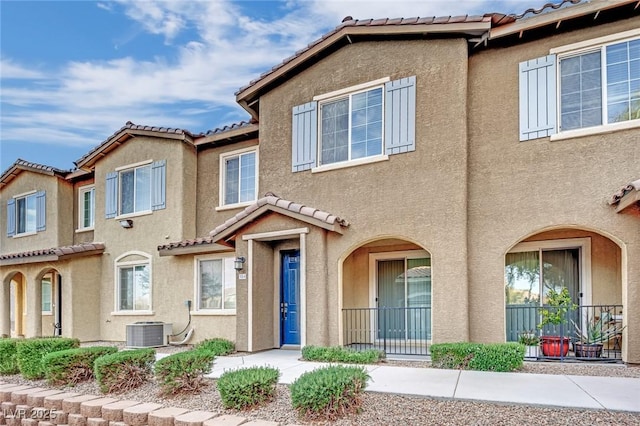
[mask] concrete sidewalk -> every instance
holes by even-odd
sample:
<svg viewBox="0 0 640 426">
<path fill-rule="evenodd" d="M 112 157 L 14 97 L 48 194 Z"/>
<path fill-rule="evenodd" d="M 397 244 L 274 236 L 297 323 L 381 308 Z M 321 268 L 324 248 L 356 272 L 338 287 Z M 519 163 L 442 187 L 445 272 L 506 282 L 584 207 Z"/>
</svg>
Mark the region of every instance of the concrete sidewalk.
<svg viewBox="0 0 640 426">
<path fill-rule="evenodd" d="M 387 365 L 370 365 L 365 367 L 371 377 L 367 391 L 463 400 L 473 400 L 549 406 L 614 410 L 640 412 L 640 379 L 634 378 L 602 377 L 516 373 L 503 373 L 386 366 Z M 299 361 L 301 355 L 299 351 L 285 350 L 273 350 L 244 356 L 218 357 L 214 364 L 214 369 L 207 377 L 219 378 L 225 371 L 256 366 L 271 366 L 279 369 L 281 373 L 280 383 L 290 384 L 303 373 L 328 365 L 324 363 Z"/>
</svg>

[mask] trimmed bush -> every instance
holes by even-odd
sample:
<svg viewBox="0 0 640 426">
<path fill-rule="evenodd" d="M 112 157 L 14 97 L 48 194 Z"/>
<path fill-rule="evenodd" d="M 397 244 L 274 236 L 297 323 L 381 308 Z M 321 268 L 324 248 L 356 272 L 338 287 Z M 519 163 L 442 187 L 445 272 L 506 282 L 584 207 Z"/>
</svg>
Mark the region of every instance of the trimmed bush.
<svg viewBox="0 0 640 426">
<path fill-rule="evenodd" d="M 94 363 L 94 374 L 102 392 L 104 393 L 123 392 L 136 388 L 148 381 L 151 375 L 152 369 L 152 365 L 155 360 L 155 350 L 151 348 L 126 350 L 102 356 L 96 359 Z"/>
<path fill-rule="evenodd" d="M 45 376 L 49 384 L 56 385 L 74 385 L 80 382 L 92 379 L 94 378 L 93 367 L 95 360 L 101 356 L 117 352 L 117 348 L 108 346 L 97 346 L 95 347 L 75 348 L 46 354 L 43 358 L 42 362 L 45 372 Z"/>
<path fill-rule="evenodd" d="M 385 358 L 384 351 L 373 349 L 369 349 L 360 351 L 338 346 L 331 347 L 311 346 L 305 346 L 302 350 L 302 355 L 303 359 L 308 361 L 331 362 L 336 362 L 354 364 L 374 364 Z"/>
<path fill-rule="evenodd" d="M 220 338 L 214 338 L 205 340 L 199 343 L 194 346 L 194 350 L 201 351 L 206 351 L 210 352 L 215 356 L 222 356 L 231 354 L 235 351 L 235 347 L 234 343 L 226 339 Z"/>
<path fill-rule="evenodd" d="M 79 347 L 79 340 L 74 338 L 54 337 L 44 337 L 40 338 L 32 338 L 21 340 L 17 342 L 17 359 L 20 372 L 25 379 L 41 379 L 45 377 L 45 371 L 42 362 L 44 356 L 50 353 L 73 348 Z"/>
<path fill-rule="evenodd" d="M 430 347 L 432 363 L 433 367 L 440 368 L 506 372 L 520 369 L 523 365 L 525 347 L 521 344 L 513 342 L 496 344 L 489 344 L 469 343 L 463 342 L 461 343 L 454 343 L 434 344 Z"/>
<path fill-rule="evenodd" d="M 279 370 L 269 367 L 253 367 L 239 370 L 225 372 L 217 381 L 217 385 L 223 404 L 227 408 L 232 408 L 240 410 L 256 406 L 271 399 L 275 393 L 275 388 L 280 374 Z"/>
<path fill-rule="evenodd" d="M 186 352 L 176 353 L 161 359 L 156 362 L 154 366 L 155 375 L 161 387 L 161 392 L 165 395 L 171 395 L 181 393 L 198 393 L 204 384 L 204 374 L 211 372 L 212 367 L 215 357 L 212 352 L 204 350 L 192 350 Z"/>
<path fill-rule="evenodd" d="M 301 416 L 311 419 L 324 419 L 332 421 L 344 415 L 358 412 L 362 403 L 361 393 L 365 389 L 369 376 L 363 367 L 333 365 L 302 374 L 291 386 L 291 396 L 293 406 Z"/>
<path fill-rule="evenodd" d="M 21 339 L 6 338 L 2 338 L 0 341 L 0 375 L 10 375 L 19 373 L 19 369 L 17 359 L 17 341 Z"/>
</svg>

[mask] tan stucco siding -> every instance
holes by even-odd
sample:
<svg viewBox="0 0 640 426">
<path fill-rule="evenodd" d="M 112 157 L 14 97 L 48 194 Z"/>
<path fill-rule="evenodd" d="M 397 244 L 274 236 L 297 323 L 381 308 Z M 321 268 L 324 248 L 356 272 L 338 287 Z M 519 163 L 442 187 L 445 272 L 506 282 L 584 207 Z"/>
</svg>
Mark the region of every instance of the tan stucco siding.
<svg viewBox="0 0 640 426">
<path fill-rule="evenodd" d="M 635 18 L 616 23 L 554 36 L 547 39 L 503 49 L 487 50 L 470 58 L 469 137 L 469 246 L 471 341 L 500 341 L 504 333 L 504 255 L 514 245 L 523 239 L 547 229 L 560 228 L 576 228 L 595 231 L 611 238 L 621 247 L 622 300 L 628 320 L 628 335 L 640 336 L 640 313 L 632 306 L 640 306 L 640 264 L 637 260 L 640 249 L 640 223 L 635 216 L 617 214 L 606 202 L 619 187 L 637 178 L 640 152 L 637 148 L 637 129 L 551 142 L 548 137 L 519 143 L 518 116 L 518 63 L 549 54 L 549 49 L 639 27 L 640 19 Z M 624 351 L 636 353 L 628 362 L 640 362 L 640 337 L 628 341 Z M 605 272 L 618 260 L 612 260 L 603 265 L 595 264 L 594 275 L 605 274 L 608 281 L 612 273 Z M 597 246 L 593 255 L 611 253 L 611 247 Z"/>
<path fill-rule="evenodd" d="M 0 191 L 0 205 L 1 209 L 0 216 L 0 252 L 5 253 L 13 253 L 55 247 L 72 244 L 73 238 L 73 212 L 71 206 L 73 202 L 73 192 L 72 185 L 54 176 L 25 171 L 21 173 Z M 10 237 L 7 236 L 7 201 L 15 196 L 38 191 L 45 191 L 46 229 L 42 231 L 27 235 Z"/>
<path fill-rule="evenodd" d="M 341 237 L 327 235 L 327 275 L 317 284 L 327 286 L 330 296 L 327 306 L 331 344 L 338 344 L 338 263 L 361 244 L 380 238 L 399 238 L 414 242 L 431 252 L 434 260 L 434 298 L 440 317 L 434 320 L 434 339 L 441 341 L 464 340 L 468 337 L 468 319 L 464 308 L 451 312 L 450 307 L 467 305 L 466 261 L 466 166 L 467 150 L 466 121 L 467 73 L 467 46 L 464 40 L 436 40 L 427 42 L 419 41 L 358 43 L 343 48 L 288 81 L 261 98 L 260 161 L 260 192 L 272 191 L 282 197 L 327 211 L 345 218 L 352 224 Z M 385 77 L 393 80 L 415 75 L 417 85 L 416 152 L 389 156 L 389 161 L 319 173 L 291 172 L 291 115 L 293 107 L 310 101 L 315 96 Z"/>
</svg>

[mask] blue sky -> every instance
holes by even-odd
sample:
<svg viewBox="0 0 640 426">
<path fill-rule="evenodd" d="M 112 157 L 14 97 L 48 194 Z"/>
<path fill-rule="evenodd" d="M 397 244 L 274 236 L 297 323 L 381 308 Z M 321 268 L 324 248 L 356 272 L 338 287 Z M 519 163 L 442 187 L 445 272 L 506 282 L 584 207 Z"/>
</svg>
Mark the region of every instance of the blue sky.
<svg viewBox="0 0 640 426">
<path fill-rule="evenodd" d="M 234 92 L 257 76 L 340 23 L 343 17 L 349 15 L 357 19 L 472 14 L 488 12 L 519 13 L 530 7 L 540 7 L 544 2 L 521 0 L 488 1 L 482 0 L 411 0 L 407 1 L 335 0 L 242 1 L 214 0 L 204 2 L 143 0 L 87 1 L 5 1 L 0 1 L 0 169 L 5 170 L 18 158 L 66 169 L 74 168 L 73 162 L 115 132 L 129 120 L 137 124 L 184 128 L 196 133 L 246 119 L 248 115 L 235 103 Z"/>
</svg>

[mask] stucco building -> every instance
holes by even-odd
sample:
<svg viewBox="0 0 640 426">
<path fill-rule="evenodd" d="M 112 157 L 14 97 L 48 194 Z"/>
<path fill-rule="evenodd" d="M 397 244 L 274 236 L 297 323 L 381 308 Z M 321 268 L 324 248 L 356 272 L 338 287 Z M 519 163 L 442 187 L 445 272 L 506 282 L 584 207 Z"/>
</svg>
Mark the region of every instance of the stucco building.
<svg viewBox="0 0 640 426">
<path fill-rule="evenodd" d="M 85 340 L 125 340 L 126 324 L 138 321 L 165 321 L 178 333 L 190 320 L 194 341 L 217 336 L 234 340 L 239 350 L 254 351 L 291 345 L 385 345 L 388 351 L 426 351 L 430 342 L 470 341 L 503 342 L 533 329 L 549 288 L 567 287 L 580 310 L 577 321 L 597 316 L 625 327 L 606 347 L 611 355 L 633 364 L 640 361 L 640 14 L 635 1 L 568 1 L 515 15 L 365 20 L 350 19 L 238 91 L 236 100 L 252 119 L 201 135 L 178 129 L 126 125 L 79 160 L 70 172 L 19 160 L 1 176 L 2 226 L 0 273 L 2 279 L 0 331 L 8 335 L 70 334 Z"/>
</svg>

